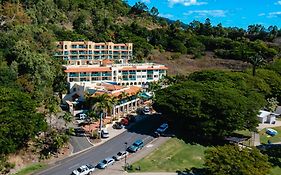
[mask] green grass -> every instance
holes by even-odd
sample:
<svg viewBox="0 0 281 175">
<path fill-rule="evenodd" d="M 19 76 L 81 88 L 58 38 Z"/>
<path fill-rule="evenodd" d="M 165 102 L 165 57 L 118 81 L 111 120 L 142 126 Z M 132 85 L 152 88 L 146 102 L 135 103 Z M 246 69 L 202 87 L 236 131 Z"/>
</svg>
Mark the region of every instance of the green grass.
<svg viewBox="0 0 281 175">
<path fill-rule="evenodd" d="M 43 163 L 37 163 L 33 164 L 24 168 L 18 172 L 12 175 L 27 175 L 32 173 L 33 172 L 37 171 L 46 167 L 47 165 Z"/>
<path fill-rule="evenodd" d="M 281 175 L 281 168 L 277 166 L 273 168 L 272 167 L 270 174 L 271 175 Z"/>
<path fill-rule="evenodd" d="M 194 167 L 198 168 L 203 167 L 204 159 L 203 161 L 204 155 L 204 151 L 208 148 L 200 145 L 195 145 L 187 144 L 183 141 L 176 138 L 171 138 L 171 139 L 166 142 L 166 143 L 162 145 L 157 149 L 146 157 L 137 162 L 133 164 L 133 167 L 137 167 L 139 166 L 141 167 L 141 171 L 146 172 L 174 172 L 178 170 L 181 171 L 185 170 L 186 168 L 190 169 L 190 168 Z"/>
<path fill-rule="evenodd" d="M 252 134 L 251 131 L 247 130 L 238 130 L 240 131 L 235 131 L 234 133 L 242 135 L 247 137 L 251 137 Z"/>
<path fill-rule="evenodd" d="M 272 143 L 281 142 L 281 127 L 270 127 L 273 129 L 277 131 L 278 133 L 278 134 L 272 137 L 265 133 L 266 131 L 266 129 L 264 129 L 259 132 L 260 138 L 261 145 L 262 144 L 267 144 L 267 142 L 269 139 Z"/>
</svg>

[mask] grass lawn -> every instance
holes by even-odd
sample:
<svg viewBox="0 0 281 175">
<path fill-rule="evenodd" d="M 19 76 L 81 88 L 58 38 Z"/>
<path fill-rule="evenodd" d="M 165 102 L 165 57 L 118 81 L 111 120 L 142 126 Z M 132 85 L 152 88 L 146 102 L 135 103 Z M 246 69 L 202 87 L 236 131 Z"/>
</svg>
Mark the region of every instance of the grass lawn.
<svg viewBox="0 0 281 175">
<path fill-rule="evenodd" d="M 203 161 L 204 155 L 204 151 L 208 148 L 200 145 L 195 145 L 187 144 L 183 141 L 176 138 L 171 138 L 171 139 L 161 146 L 153 152 L 143 159 L 133 164 L 133 167 L 137 167 L 139 166 L 141 167 L 141 171 L 145 172 L 149 171 L 150 172 L 174 172 L 178 170 L 181 171 L 185 170 L 187 168 L 189 169 L 193 167 L 199 168 L 203 166 L 204 160 Z"/>
<path fill-rule="evenodd" d="M 280 175 L 281 173 L 281 168 L 277 166 L 273 168 L 272 167 L 270 174 L 271 175 Z"/>
<path fill-rule="evenodd" d="M 265 133 L 266 131 L 266 129 L 264 129 L 259 132 L 260 138 L 260 142 L 263 144 L 267 144 L 267 142 L 269 139 L 272 143 L 281 142 L 281 127 L 270 127 L 273 129 L 279 132 L 278 133 L 277 135 L 272 137 Z"/>
<path fill-rule="evenodd" d="M 24 168 L 18 172 L 12 175 L 27 175 L 32 173 L 38 170 L 45 168 L 47 165 L 42 163 L 37 163 L 33 164 Z"/>
</svg>

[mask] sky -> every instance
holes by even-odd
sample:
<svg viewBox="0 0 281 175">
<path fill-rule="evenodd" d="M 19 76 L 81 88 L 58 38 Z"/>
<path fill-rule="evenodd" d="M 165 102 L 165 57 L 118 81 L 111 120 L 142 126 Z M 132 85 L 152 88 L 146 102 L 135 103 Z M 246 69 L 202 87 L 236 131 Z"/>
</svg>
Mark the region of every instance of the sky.
<svg viewBox="0 0 281 175">
<path fill-rule="evenodd" d="M 138 1 L 144 2 L 149 8 L 156 7 L 159 11 L 159 16 L 165 17 L 174 20 L 179 20 L 187 24 L 195 20 L 199 21 L 204 22 L 206 18 L 210 18 L 213 25 L 221 24 L 226 27 L 240 27 L 246 29 L 249 25 L 254 24 L 260 24 L 266 27 L 271 25 L 275 25 L 281 28 L 281 0 L 127 0 L 130 5 L 134 5 Z"/>
</svg>

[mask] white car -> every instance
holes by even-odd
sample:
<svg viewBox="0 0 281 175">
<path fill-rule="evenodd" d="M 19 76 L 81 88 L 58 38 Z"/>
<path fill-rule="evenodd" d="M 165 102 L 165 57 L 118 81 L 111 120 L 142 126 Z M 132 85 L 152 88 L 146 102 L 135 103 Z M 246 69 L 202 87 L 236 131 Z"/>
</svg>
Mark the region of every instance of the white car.
<svg viewBox="0 0 281 175">
<path fill-rule="evenodd" d="M 126 151 L 121 151 L 116 154 L 118 155 L 113 156 L 113 160 L 114 158 L 117 162 L 118 161 L 126 157 L 126 155 L 127 157 L 129 153 Z"/>
<path fill-rule="evenodd" d="M 103 128 L 101 132 L 101 137 L 104 138 L 108 138 L 109 137 L 109 133 L 107 129 L 105 128 Z"/>
<path fill-rule="evenodd" d="M 76 170 L 73 171 L 71 175 L 87 175 L 92 173 L 95 169 L 95 168 L 94 166 L 90 164 L 85 164 L 87 165 L 84 165 L 80 167 Z"/>
<path fill-rule="evenodd" d="M 166 123 L 164 123 L 161 125 L 160 126 L 156 131 L 157 133 L 161 134 L 165 132 L 168 128 L 168 124 Z"/>
</svg>

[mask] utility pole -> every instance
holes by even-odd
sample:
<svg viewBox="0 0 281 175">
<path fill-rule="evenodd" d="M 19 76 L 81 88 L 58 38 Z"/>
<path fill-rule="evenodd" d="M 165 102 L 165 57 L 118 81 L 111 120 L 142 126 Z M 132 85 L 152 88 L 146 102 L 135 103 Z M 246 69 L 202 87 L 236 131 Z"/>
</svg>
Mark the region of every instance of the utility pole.
<svg viewBox="0 0 281 175">
<path fill-rule="evenodd" d="M 125 165 L 124 168 L 126 172 L 127 169 L 127 154 L 125 154 Z M 127 142 L 125 142 L 125 151 L 127 151 Z"/>
<path fill-rule="evenodd" d="M 101 139 L 102 132 L 101 134 L 102 130 L 102 120 L 103 112 L 101 112 L 100 115 L 100 132 L 99 135 Z"/>
</svg>

